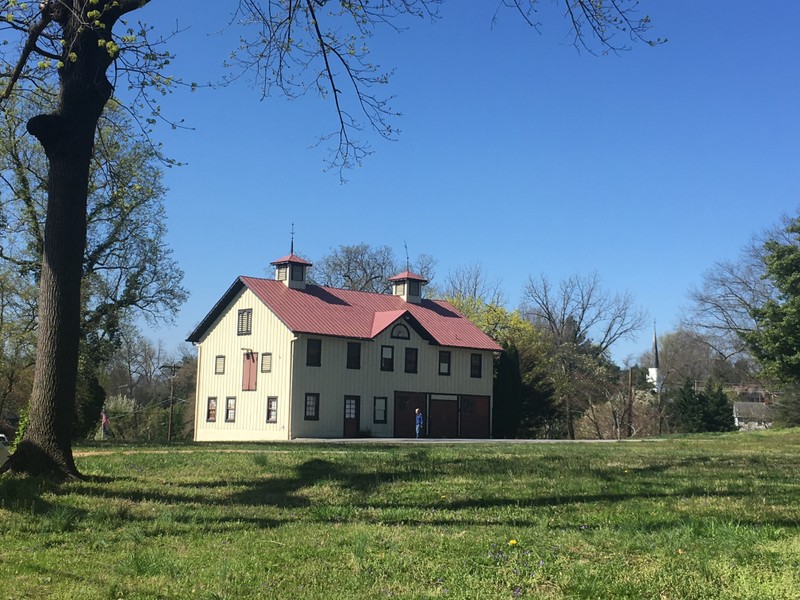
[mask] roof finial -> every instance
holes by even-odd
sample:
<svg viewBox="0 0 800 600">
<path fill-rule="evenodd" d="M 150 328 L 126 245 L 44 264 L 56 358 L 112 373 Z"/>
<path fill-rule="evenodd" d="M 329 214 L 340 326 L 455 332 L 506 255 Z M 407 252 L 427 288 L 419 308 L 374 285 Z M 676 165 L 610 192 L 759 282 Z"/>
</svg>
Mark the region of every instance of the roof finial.
<svg viewBox="0 0 800 600">
<path fill-rule="evenodd" d="M 294 233 L 295 235 L 294 227 L 294 223 L 292 223 L 291 226 L 291 237 L 290 254 L 293 255 L 294 253 Z"/>
<path fill-rule="evenodd" d="M 404 246 L 406 258 L 406 271 L 410 273 L 410 264 L 408 252 L 408 249 L 406 241 L 404 239 Z"/>
</svg>

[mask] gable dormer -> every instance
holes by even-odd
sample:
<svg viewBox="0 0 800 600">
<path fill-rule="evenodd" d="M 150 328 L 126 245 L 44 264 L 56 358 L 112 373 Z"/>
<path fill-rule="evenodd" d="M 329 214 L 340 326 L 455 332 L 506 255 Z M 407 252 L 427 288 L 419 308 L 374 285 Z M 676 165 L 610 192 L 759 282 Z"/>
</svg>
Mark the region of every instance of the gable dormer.
<svg viewBox="0 0 800 600">
<path fill-rule="evenodd" d="M 288 255 L 274 261 L 270 264 L 275 265 L 276 269 L 275 276 L 276 280 L 281 281 L 288 287 L 292 289 L 305 289 L 307 280 L 307 269 L 311 267 L 311 263 L 299 257 L 292 252 Z"/>
<path fill-rule="evenodd" d="M 422 299 L 422 287 L 429 282 L 428 280 L 409 271 L 406 271 L 388 279 L 393 285 L 393 295 L 402 297 L 404 301 L 415 304 L 419 304 Z"/>
</svg>

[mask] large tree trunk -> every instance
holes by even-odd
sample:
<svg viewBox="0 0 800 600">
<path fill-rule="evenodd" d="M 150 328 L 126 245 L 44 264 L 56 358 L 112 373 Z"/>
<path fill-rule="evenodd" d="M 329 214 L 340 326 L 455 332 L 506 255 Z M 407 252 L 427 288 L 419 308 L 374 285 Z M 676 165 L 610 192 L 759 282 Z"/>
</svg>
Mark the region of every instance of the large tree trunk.
<svg viewBox="0 0 800 600">
<path fill-rule="evenodd" d="M 34 381 L 29 410 L 29 425 L 10 466 L 12 470 L 33 473 L 47 473 L 74 476 L 78 474 L 72 457 L 71 442 L 80 334 L 82 264 L 86 238 L 86 203 L 89 163 L 86 150 L 48 155 L 50 159 L 48 201 L 43 258 L 40 283 L 37 357 Z M 89 155 L 92 148 L 89 137 Z"/>
<path fill-rule="evenodd" d="M 104 46 L 99 45 L 97 35 L 64 12 L 56 15 L 63 18 L 64 39 L 70 40 L 79 60 L 60 69 L 59 107 L 53 114 L 36 116 L 28 122 L 28 131 L 42 143 L 49 162 L 48 196 L 40 286 L 36 369 L 29 409 L 29 423 L 22 440 L 7 466 L 11 471 L 62 477 L 79 477 L 73 458 L 71 443 L 78 364 L 81 309 L 81 285 L 86 237 L 88 180 L 96 127 L 102 111 L 112 92 L 112 87 L 104 75 L 111 59 Z"/>
</svg>

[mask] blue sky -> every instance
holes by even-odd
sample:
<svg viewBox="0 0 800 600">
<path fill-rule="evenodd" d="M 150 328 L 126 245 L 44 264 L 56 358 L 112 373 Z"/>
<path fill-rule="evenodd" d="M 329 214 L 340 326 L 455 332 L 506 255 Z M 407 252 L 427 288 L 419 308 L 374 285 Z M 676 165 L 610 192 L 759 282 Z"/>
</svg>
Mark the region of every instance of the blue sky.
<svg viewBox="0 0 800 600">
<path fill-rule="evenodd" d="M 492 17 L 498 2 L 451 1 L 444 4 L 439 22 L 410 21 L 406 32 L 381 31 L 370 43 L 374 61 L 396 70 L 389 87 L 401 132 L 397 142 L 368 137 L 375 152 L 340 185 L 338 174 L 324 171 L 325 150 L 312 147 L 318 137 L 336 127 L 332 103 L 311 96 L 291 102 L 277 96 L 261 101 L 258 92 L 244 85 L 192 93 L 179 91 L 164 99 L 164 112 L 194 129 L 158 132 L 168 155 L 187 164 L 166 173 L 169 243 L 185 275 L 184 285 L 191 293 L 174 326 L 146 332 L 172 351 L 198 323 L 238 275 L 264 276 L 271 261 L 289 251 L 291 223 L 295 223 L 295 250 L 314 261 L 341 244 L 390 245 L 397 255 L 427 253 L 437 259 L 436 277 L 440 282 L 451 269 L 477 262 L 501 282 L 510 309 L 518 306 L 527 277 L 544 273 L 553 281 L 597 271 L 607 290 L 630 293 L 663 334 L 677 326 L 688 290 L 716 260 L 734 258 L 749 238 L 800 207 L 800 76 L 800 51 L 793 36 L 800 28 L 800 4 L 732 1 L 726 3 L 641 1 L 641 11 L 652 17 L 654 35 L 670 39 L 656 49 L 641 45 L 619 55 L 599 56 L 576 52 L 555 3 L 543 2 L 541 35 L 524 26 L 511 11 L 501 11 L 493 27 Z M 219 1 L 198 12 L 195 1 L 155 1 L 136 15 L 163 32 L 176 23 L 187 28 L 174 42 L 174 72 L 198 83 L 218 79 L 235 35 L 219 32 L 229 3 Z M 612 350 L 618 362 L 650 348 L 650 327 Z"/>
</svg>

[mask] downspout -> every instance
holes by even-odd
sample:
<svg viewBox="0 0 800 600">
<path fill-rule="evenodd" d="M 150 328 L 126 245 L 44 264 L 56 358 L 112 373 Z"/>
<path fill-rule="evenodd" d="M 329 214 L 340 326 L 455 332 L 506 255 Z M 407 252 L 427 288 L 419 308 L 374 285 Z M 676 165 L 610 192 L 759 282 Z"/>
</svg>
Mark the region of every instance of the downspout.
<svg viewBox="0 0 800 600">
<path fill-rule="evenodd" d="M 193 435 L 194 441 L 197 441 L 198 430 L 200 421 L 200 416 L 202 409 L 200 402 L 200 378 L 202 358 L 202 346 L 198 343 L 194 341 L 194 345 L 197 349 L 196 381 L 195 402 L 194 430 Z"/>
<path fill-rule="evenodd" d="M 492 357 L 492 366 L 493 370 L 492 385 L 490 394 L 489 413 L 489 434 L 488 439 L 493 439 L 493 427 L 494 393 L 495 388 L 494 383 L 494 369 L 495 365 L 500 353 L 493 352 L 489 355 Z"/>
<path fill-rule="evenodd" d="M 289 393 L 288 405 L 289 409 L 288 414 L 288 440 L 292 440 L 294 438 L 292 428 L 293 413 L 295 408 L 294 406 L 293 389 L 293 368 L 294 350 L 296 338 L 295 338 L 290 341 L 290 355 L 289 380 L 288 395 Z"/>
</svg>

